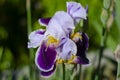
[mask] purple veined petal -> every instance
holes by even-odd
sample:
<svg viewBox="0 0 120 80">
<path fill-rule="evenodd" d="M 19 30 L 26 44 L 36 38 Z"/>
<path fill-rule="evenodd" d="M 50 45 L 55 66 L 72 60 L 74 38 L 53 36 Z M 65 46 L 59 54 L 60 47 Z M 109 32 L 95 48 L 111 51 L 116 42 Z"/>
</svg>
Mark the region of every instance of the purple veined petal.
<svg viewBox="0 0 120 80">
<path fill-rule="evenodd" d="M 81 19 L 86 19 L 87 13 L 86 15 L 86 10 L 84 9 L 80 3 L 72 2 L 67 2 L 67 12 L 70 16 L 71 14 L 71 16 L 74 20 L 76 24 L 76 18 L 77 20 L 77 24 L 80 20 Z"/>
<path fill-rule="evenodd" d="M 87 34 L 83 33 L 81 33 L 82 37 L 82 42 L 80 39 L 76 42 L 77 48 L 77 57 L 78 55 L 81 63 L 81 65 L 83 61 L 84 63 L 84 59 L 86 63 L 89 62 L 86 56 L 86 51 L 89 45 L 89 40 Z"/>
<path fill-rule="evenodd" d="M 45 26 L 47 26 L 51 18 L 40 18 L 39 21 L 40 25 Z"/>
<path fill-rule="evenodd" d="M 80 58 L 78 55 L 73 61 L 74 63 L 86 65 L 89 64 L 89 60 L 86 58 Z"/>
<path fill-rule="evenodd" d="M 40 45 L 42 41 L 44 36 L 45 30 L 41 29 L 34 31 L 30 33 L 29 38 L 30 42 L 28 42 L 28 48 L 35 48 L 39 46 L 40 46 Z"/>
<path fill-rule="evenodd" d="M 47 29 L 47 33 L 48 33 L 53 36 L 54 34 L 55 36 L 53 37 L 60 37 L 65 36 L 71 32 L 71 31 L 75 29 L 74 22 L 70 15 L 67 13 L 63 11 L 59 11 L 55 13 L 55 14 L 51 19 L 48 25 Z"/>
<path fill-rule="evenodd" d="M 54 73 L 56 69 L 56 65 L 55 64 L 52 70 L 47 72 L 41 71 L 41 76 L 45 77 L 49 77 L 50 76 L 54 74 L 52 73 Z"/>
<path fill-rule="evenodd" d="M 43 42 L 41 46 L 41 47 L 38 48 L 35 58 L 35 62 L 38 68 L 42 71 L 47 72 L 52 70 L 54 66 L 56 60 L 56 56 L 57 54 L 54 47 L 48 47 L 50 46 L 47 47 L 44 42 Z"/>
<path fill-rule="evenodd" d="M 63 60 L 67 60 L 71 58 L 73 54 L 74 56 L 77 52 L 77 48 L 76 45 L 72 40 L 68 38 L 66 42 L 62 45 L 56 49 L 58 54 L 59 54 L 60 58 L 65 59 Z"/>
</svg>

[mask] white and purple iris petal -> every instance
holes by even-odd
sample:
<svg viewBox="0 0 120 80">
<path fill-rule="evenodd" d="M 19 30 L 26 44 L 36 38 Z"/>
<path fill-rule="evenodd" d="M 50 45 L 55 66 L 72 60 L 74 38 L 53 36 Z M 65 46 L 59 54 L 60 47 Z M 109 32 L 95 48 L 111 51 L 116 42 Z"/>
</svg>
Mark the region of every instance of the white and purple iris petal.
<svg viewBox="0 0 120 80">
<path fill-rule="evenodd" d="M 86 19 L 86 14 L 87 16 L 86 11 L 84 8 L 85 7 L 81 7 L 83 6 L 79 3 L 75 2 L 67 2 L 67 13 L 71 15 L 70 16 L 74 19 L 75 23 L 80 23 L 78 22 L 82 19 Z"/>
<path fill-rule="evenodd" d="M 28 42 L 28 48 L 35 48 L 39 46 L 40 46 L 40 45 L 42 41 L 44 36 L 45 30 L 41 29 L 34 31 L 30 33 L 29 38 L 30 42 Z"/>
<path fill-rule="evenodd" d="M 81 32 L 82 38 L 82 40 L 79 39 L 76 43 L 77 47 L 77 55 L 76 53 L 77 57 L 77 60 L 76 58 L 77 63 L 84 64 L 89 64 L 89 61 L 87 57 L 86 56 L 86 51 L 89 45 L 89 39 L 87 35 L 88 34 L 82 33 Z"/>
<path fill-rule="evenodd" d="M 67 38 L 66 41 L 64 39 L 64 44 L 62 44 L 56 49 L 58 54 L 59 54 L 60 58 L 64 60 L 67 60 L 71 58 L 73 54 L 74 55 L 75 55 L 77 51 L 77 46 L 76 45 L 71 39 Z"/>
<path fill-rule="evenodd" d="M 56 69 L 56 65 L 55 64 L 52 70 L 47 72 L 41 71 L 41 75 L 45 77 L 49 77 L 50 76 L 54 73 Z"/>
<path fill-rule="evenodd" d="M 47 26 L 51 18 L 41 18 L 37 21 L 39 21 L 40 25 L 45 26 Z"/>
<path fill-rule="evenodd" d="M 67 13 L 63 11 L 59 11 L 57 12 L 56 12 L 54 16 L 53 16 L 49 22 L 48 26 L 47 27 L 46 34 L 44 35 L 51 35 L 57 38 L 58 39 L 60 39 L 64 36 L 68 35 L 71 31 L 75 29 L 74 22 L 70 15 Z"/>
<path fill-rule="evenodd" d="M 53 70 L 56 59 L 57 52 L 56 52 L 54 47 L 50 46 L 45 46 L 47 45 L 43 42 L 40 47 L 41 48 L 38 48 L 35 58 L 35 62 L 37 66 L 41 71 L 45 72 L 49 72 L 49 71 Z"/>
</svg>

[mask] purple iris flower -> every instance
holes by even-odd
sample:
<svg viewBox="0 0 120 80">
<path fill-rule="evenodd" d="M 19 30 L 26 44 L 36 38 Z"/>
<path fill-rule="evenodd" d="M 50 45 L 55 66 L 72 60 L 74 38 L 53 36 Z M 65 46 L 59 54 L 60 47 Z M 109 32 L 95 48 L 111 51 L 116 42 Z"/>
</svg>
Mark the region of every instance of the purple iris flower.
<svg viewBox="0 0 120 80">
<path fill-rule="evenodd" d="M 75 24 L 74 24 L 77 18 L 81 19 L 86 17 L 86 14 L 80 10 L 78 10 L 82 8 L 80 4 L 78 3 L 72 2 L 68 2 L 67 4 L 67 8 L 69 8 L 67 12 L 61 11 L 56 12 L 53 17 L 49 18 L 41 18 L 40 17 L 39 22 L 42 26 L 46 26 L 46 28 L 45 30 L 41 29 L 31 32 L 29 36 L 28 48 L 37 48 L 38 46 L 38 49 L 35 56 L 35 63 L 37 66 L 41 71 L 41 75 L 47 77 L 51 75 L 55 72 L 56 67 L 56 63 L 60 63 L 60 59 L 61 60 L 64 62 L 71 63 L 88 64 L 89 62 L 84 61 L 87 60 L 85 53 L 88 46 L 86 46 L 88 43 L 88 39 L 84 33 L 77 36 L 75 36 L 71 37 L 72 33 L 73 33 L 75 28 Z M 83 13 L 79 15 L 77 13 Z M 82 39 L 80 38 L 78 37 L 82 37 Z"/>
<path fill-rule="evenodd" d="M 40 19 L 39 21 L 41 25 L 46 25 L 46 30 L 38 30 L 31 32 L 31 35 L 30 33 L 29 38 L 30 42 L 28 42 L 28 48 L 32 48 L 32 47 L 34 48 L 39 47 L 36 53 L 35 60 L 35 62 L 37 66 L 41 71 L 41 75 L 43 76 L 47 76 L 52 74 L 55 70 L 56 62 L 58 54 L 60 58 L 66 59 L 67 53 L 72 54 L 73 54 L 72 52 L 76 53 L 76 47 L 75 43 L 71 40 L 69 39 L 67 35 L 73 30 L 74 30 L 75 26 L 74 28 L 74 23 L 73 19 L 69 16 L 69 14 L 63 11 L 59 11 L 57 12 L 56 12 L 54 16 L 50 19 Z M 61 51 L 58 50 L 62 47 L 60 47 L 61 43 L 64 47 L 68 46 L 67 51 L 65 48 Z M 64 37 L 66 40 L 66 41 L 63 39 Z M 74 46 L 74 50 L 73 52 L 73 48 Z M 61 17 L 62 16 L 64 17 Z M 72 53 L 69 53 L 70 52 Z"/>
</svg>

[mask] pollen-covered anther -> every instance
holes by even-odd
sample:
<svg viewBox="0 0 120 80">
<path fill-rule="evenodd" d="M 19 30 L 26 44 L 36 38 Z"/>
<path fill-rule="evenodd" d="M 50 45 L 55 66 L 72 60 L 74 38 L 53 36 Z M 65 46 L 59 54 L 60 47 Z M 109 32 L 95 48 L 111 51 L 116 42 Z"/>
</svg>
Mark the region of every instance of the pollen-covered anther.
<svg viewBox="0 0 120 80">
<path fill-rule="evenodd" d="M 47 46 L 53 46 L 57 47 L 59 44 L 59 40 L 56 39 L 52 36 L 48 36 L 47 42 Z"/>
<path fill-rule="evenodd" d="M 71 37 L 72 40 L 76 42 L 80 39 L 81 41 L 82 39 L 82 38 L 81 34 L 77 32 L 78 33 L 74 33 Z"/>
</svg>

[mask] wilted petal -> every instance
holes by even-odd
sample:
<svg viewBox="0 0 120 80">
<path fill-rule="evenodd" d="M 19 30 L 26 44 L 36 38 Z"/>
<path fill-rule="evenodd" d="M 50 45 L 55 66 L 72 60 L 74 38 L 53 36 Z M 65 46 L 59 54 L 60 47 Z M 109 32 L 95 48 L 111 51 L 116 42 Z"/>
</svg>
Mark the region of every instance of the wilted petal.
<svg viewBox="0 0 120 80">
<path fill-rule="evenodd" d="M 40 46 L 41 43 L 44 36 L 45 30 L 39 29 L 41 30 L 37 30 L 30 33 L 29 38 L 30 42 L 28 42 L 28 48 L 35 48 L 39 46 Z"/>
<path fill-rule="evenodd" d="M 77 21 L 78 23 L 80 19 L 86 19 L 86 11 L 82 6 L 80 3 L 72 2 L 67 2 L 67 13 L 70 14 L 75 21 L 76 22 Z"/>
<path fill-rule="evenodd" d="M 51 19 L 48 25 L 47 29 L 46 33 L 47 31 L 47 34 L 49 34 L 55 37 L 61 38 L 59 37 L 65 36 L 71 32 L 75 27 L 74 26 L 74 22 L 70 15 L 67 13 L 63 11 L 59 11 L 55 13 L 55 14 Z"/>
<path fill-rule="evenodd" d="M 67 59 L 71 58 L 72 54 L 75 55 L 77 51 L 77 49 L 76 45 L 72 40 L 68 38 L 64 44 L 57 48 L 57 53 L 59 54 L 60 58 L 64 59 L 65 60 L 69 60 Z"/>
<path fill-rule="evenodd" d="M 43 42 L 41 46 L 38 50 L 35 57 L 35 62 L 38 68 L 42 71 L 47 72 L 52 70 L 54 66 L 56 58 L 56 52 L 54 47 L 48 47 L 50 46 L 47 47 L 44 42 Z"/>
<path fill-rule="evenodd" d="M 39 21 L 40 25 L 45 26 L 47 26 L 51 18 L 40 18 Z"/>
<path fill-rule="evenodd" d="M 50 76 L 55 72 L 56 66 L 55 64 L 52 70 L 47 72 L 41 71 L 41 75 L 45 77 L 49 77 Z"/>
<path fill-rule="evenodd" d="M 89 45 L 89 40 L 87 34 L 83 33 L 81 34 L 82 36 L 82 40 L 79 39 L 76 43 L 77 47 L 77 56 L 79 56 L 78 60 L 79 58 L 79 62 L 81 62 L 81 64 L 85 62 L 88 63 L 89 62 L 86 56 L 86 51 Z"/>
</svg>

